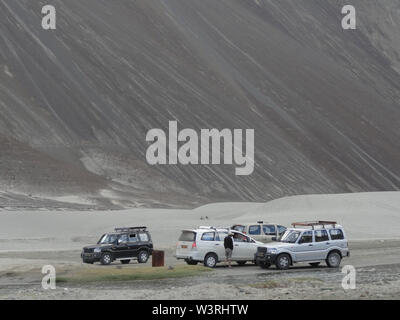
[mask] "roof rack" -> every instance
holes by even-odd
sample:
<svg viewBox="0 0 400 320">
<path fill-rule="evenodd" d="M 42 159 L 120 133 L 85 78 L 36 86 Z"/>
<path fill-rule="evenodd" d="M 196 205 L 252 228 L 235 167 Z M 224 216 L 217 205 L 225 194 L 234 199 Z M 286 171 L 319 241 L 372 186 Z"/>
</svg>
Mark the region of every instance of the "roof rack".
<svg viewBox="0 0 400 320">
<path fill-rule="evenodd" d="M 338 222 L 332 221 L 327 221 L 317 220 L 319 221 L 314 221 L 296 222 L 292 223 L 292 225 L 295 229 L 296 226 L 311 226 L 313 230 L 315 226 L 322 225 L 324 229 L 326 225 L 332 225 L 334 228 L 337 223 Z"/>
<path fill-rule="evenodd" d="M 115 228 L 115 232 L 121 232 L 138 231 L 144 231 L 148 228 L 145 226 L 139 226 L 137 227 L 119 227 Z"/>
<path fill-rule="evenodd" d="M 211 230 L 223 229 L 230 230 L 230 227 L 222 226 L 199 226 L 199 229 L 213 229 Z"/>
</svg>

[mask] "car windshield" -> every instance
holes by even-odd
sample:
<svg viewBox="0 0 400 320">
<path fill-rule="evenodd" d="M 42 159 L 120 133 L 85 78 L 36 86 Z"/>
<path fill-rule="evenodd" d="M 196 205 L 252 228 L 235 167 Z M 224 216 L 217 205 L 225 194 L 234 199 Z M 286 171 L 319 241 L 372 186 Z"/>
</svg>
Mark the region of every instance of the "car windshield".
<svg viewBox="0 0 400 320">
<path fill-rule="evenodd" d="M 291 230 L 287 230 L 283 235 L 280 241 L 282 242 L 291 243 L 295 243 L 297 240 L 301 232 L 299 231 Z"/>
<path fill-rule="evenodd" d="M 111 244 L 116 242 L 118 236 L 115 234 L 106 234 L 101 237 L 101 238 L 98 242 L 98 244 Z"/>
<path fill-rule="evenodd" d="M 244 232 L 245 230 L 245 226 L 243 225 L 234 225 L 232 229 L 240 232 Z"/>
</svg>

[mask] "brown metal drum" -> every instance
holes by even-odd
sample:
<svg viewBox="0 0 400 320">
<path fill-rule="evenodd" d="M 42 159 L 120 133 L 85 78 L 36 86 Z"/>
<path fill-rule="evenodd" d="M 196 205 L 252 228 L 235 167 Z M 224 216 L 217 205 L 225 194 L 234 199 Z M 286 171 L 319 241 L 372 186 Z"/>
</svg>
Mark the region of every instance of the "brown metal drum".
<svg viewBox="0 0 400 320">
<path fill-rule="evenodd" d="M 164 255 L 165 257 L 164 251 L 158 250 L 154 250 L 152 253 L 152 267 L 163 267 L 164 265 Z"/>
</svg>

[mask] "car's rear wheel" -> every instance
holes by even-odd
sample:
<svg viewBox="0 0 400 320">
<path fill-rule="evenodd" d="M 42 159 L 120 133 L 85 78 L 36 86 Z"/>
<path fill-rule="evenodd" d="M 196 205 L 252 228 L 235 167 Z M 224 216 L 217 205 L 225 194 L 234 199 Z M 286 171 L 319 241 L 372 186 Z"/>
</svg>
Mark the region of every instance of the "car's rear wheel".
<svg viewBox="0 0 400 320">
<path fill-rule="evenodd" d="M 185 260 L 188 265 L 197 265 L 198 263 L 198 261 L 190 260 Z"/>
<path fill-rule="evenodd" d="M 241 266 L 245 265 L 247 261 L 237 261 L 237 264 Z"/>
<path fill-rule="evenodd" d="M 130 262 L 129 258 L 128 260 L 121 260 L 121 263 L 124 264 L 129 264 Z"/>
<path fill-rule="evenodd" d="M 336 268 L 340 266 L 341 261 L 341 257 L 339 253 L 336 251 L 334 251 L 329 253 L 327 259 L 326 258 L 326 262 L 328 266 L 328 267 L 332 268 Z"/>
<path fill-rule="evenodd" d="M 148 261 L 149 257 L 149 255 L 147 251 L 143 250 L 139 252 L 138 257 L 138 262 L 141 263 L 146 263 Z"/>
<path fill-rule="evenodd" d="M 210 254 L 207 254 L 204 260 L 204 265 L 207 267 L 211 268 L 215 268 L 218 261 L 216 254 L 212 253 L 208 253 Z"/>
<path fill-rule="evenodd" d="M 112 254 L 107 252 L 105 253 L 103 253 L 101 257 L 100 261 L 102 265 L 109 265 L 112 261 Z"/>
<path fill-rule="evenodd" d="M 290 256 L 287 254 L 283 253 L 279 255 L 278 256 L 276 259 L 276 267 L 281 270 L 285 270 L 289 268 L 290 266 Z"/>
<path fill-rule="evenodd" d="M 315 262 L 317 263 L 310 263 L 310 266 L 314 267 L 318 267 L 320 264 L 320 262 Z"/>
</svg>

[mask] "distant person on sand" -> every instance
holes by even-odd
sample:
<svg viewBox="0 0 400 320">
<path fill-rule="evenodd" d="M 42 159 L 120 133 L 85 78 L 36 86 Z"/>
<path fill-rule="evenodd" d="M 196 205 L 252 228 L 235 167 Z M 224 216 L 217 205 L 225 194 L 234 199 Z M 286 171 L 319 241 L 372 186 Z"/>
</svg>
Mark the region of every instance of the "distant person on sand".
<svg viewBox="0 0 400 320">
<path fill-rule="evenodd" d="M 231 263 L 233 247 L 233 241 L 232 237 L 233 235 L 234 234 L 230 233 L 224 238 L 225 256 L 225 266 L 226 266 L 228 262 L 229 268 L 231 268 Z"/>
</svg>

